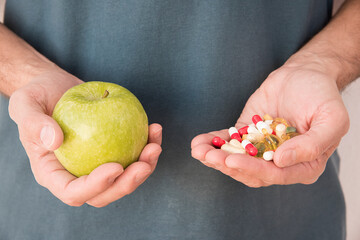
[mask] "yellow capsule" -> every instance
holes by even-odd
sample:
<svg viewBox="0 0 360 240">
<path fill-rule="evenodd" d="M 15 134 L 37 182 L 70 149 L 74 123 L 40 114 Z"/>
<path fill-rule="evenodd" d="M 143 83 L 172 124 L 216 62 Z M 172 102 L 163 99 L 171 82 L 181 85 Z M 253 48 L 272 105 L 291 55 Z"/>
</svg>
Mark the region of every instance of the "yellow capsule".
<svg viewBox="0 0 360 240">
<path fill-rule="evenodd" d="M 261 157 L 261 158 L 263 157 L 263 153 L 267 151 L 271 151 L 274 150 L 272 145 L 265 137 L 264 140 L 260 142 L 258 142 L 254 145 L 258 150 L 258 155 L 257 153 L 256 157 Z"/>
<path fill-rule="evenodd" d="M 250 134 L 246 134 L 246 139 L 250 141 L 250 142 L 254 144 L 255 143 L 262 141 L 264 139 L 264 135 L 260 133 L 248 133 Z"/>
<path fill-rule="evenodd" d="M 276 150 L 280 145 L 282 141 L 276 136 L 272 134 L 271 134 L 267 136 L 265 136 L 265 140 L 270 144 L 272 149 L 269 150 Z"/>
<path fill-rule="evenodd" d="M 257 148 L 258 152 L 256 156 L 257 157 L 262 157 L 264 152 L 265 152 L 268 147 L 265 141 L 263 141 L 256 143 L 254 146 Z"/>
<path fill-rule="evenodd" d="M 287 127 L 289 126 L 286 120 L 282 118 L 275 118 L 271 124 L 270 123 L 270 127 L 274 130 L 276 129 L 277 125 L 282 124 L 283 124 Z"/>
<path fill-rule="evenodd" d="M 289 139 L 290 139 L 299 135 L 301 134 L 297 132 L 291 132 L 286 134 L 288 138 Z"/>
<path fill-rule="evenodd" d="M 290 138 L 287 134 L 283 134 L 280 138 L 281 142 L 282 143 L 290 139 Z"/>
<path fill-rule="evenodd" d="M 273 120 L 273 119 L 269 114 L 265 114 L 263 117 L 264 121 L 267 120 Z"/>
<path fill-rule="evenodd" d="M 249 134 L 243 134 L 242 139 L 242 140 L 246 140 L 248 135 Z"/>
<path fill-rule="evenodd" d="M 268 132 L 267 129 L 263 128 L 261 131 L 263 135 L 265 135 L 272 134 Z"/>
<path fill-rule="evenodd" d="M 275 120 L 275 122 L 284 124 L 287 128 L 289 125 L 285 119 L 283 118 L 275 118 L 274 122 Z"/>
</svg>

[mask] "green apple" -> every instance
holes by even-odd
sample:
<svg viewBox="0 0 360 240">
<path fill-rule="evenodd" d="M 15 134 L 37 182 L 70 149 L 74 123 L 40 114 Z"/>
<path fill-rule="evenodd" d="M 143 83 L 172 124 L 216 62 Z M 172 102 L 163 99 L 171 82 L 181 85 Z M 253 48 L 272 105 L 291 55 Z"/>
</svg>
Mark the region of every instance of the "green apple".
<svg viewBox="0 0 360 240">
<path fill-rule="evenodd" d="M 55 151 L 55 155 L 64 167 L 71 173 L 77 177 L 88 174 L 97 167 L 104 163 L 113 162 L 119 163 L 125 168 L 138 159 L 140 154 L 147 142 L 148 138 L 148 119 L 143 107 L 137 98 L 127 89 L 116 84 L 103 82 L 88 82 L 73 87 L 66 92 L 57 103 L 53 112 L 53 117 L 59 124 L 64 134 L 64 140 L 61 146 Z"/>
</svg>

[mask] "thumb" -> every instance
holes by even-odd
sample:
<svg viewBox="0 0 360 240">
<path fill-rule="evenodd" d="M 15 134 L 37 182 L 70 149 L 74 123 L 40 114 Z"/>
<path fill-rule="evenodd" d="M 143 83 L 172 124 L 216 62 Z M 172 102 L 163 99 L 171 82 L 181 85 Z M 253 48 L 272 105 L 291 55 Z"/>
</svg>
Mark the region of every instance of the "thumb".
<svg viewBox="0 0 360 240">
<path fill-rule="evenodd" d="M 43 146 L 47 149 L 53 151 L 60 147 L 63 141 L 63 133 L 60 127 L 55 121 L 54 119 L 50 118 L 46 115 L 41 117 L 45 118 L 44 119 L 44 121 L 41 127 L 40 134 L 40 139 Z M 38 136 L 38 132 L 34 135 Z"/>
<path fill-rule="evenodd" d="M 162 126 L 160 124 L 154 123 L 149 126 L 149 137 L 148 142 L 151 143 L 155 143 L 161 145 L 162 141 Z"/>
<path fill-rule="evenodd" d="M 332 106 L 331 111 L 323 111 L 319 110 L 318 114 L 314 116 L 309 130 L 303 134 L 295 137 L 283 143 L 276 151 L 274 157 L 274 163 L 279 167 L 287 167 L 303 162 L 307 162 L 315 160 L 321 156 L 326 151 L 330 148 L 336 147 L 340 140 L 346 133 L 349 127 L 349 118 L 345 107 L 339 104 L 338 106 Z"/>
<path fill-rule="evenodd" d="M 17 94 L 16 91 L 10 98 L 9 108 L 9 112 L 10 116 L 18 126 L 20 139 L 24 146 L 30 144 L 34 144 L 39 147 L 47 149 L 52 151 L 58 148 L 62 144 L 63 140 L 63 133 L 60 127 L 54 119 L 48 115 L 46 110 L 43 104 L 41 104 L 39 99 L 35 99 L 31 94 L 27 94 L 20 90 Z"/>
</svg>

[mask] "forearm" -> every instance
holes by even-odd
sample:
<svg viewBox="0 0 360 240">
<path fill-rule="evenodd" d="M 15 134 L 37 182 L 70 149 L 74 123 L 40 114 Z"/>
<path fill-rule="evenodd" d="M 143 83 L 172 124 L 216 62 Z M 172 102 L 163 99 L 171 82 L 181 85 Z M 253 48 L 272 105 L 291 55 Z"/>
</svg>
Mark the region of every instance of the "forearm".
<svg viewBox="0 0 360 240">
<path fill-rule="evenodd" d="M 28 83 L 33 77 L 42 73 L 55 70 L 58 71 L 59 69 L 56 65 L 44 57 L 28 44 L 9 30 L 4 25 L 0 24 L 0 92 L 8 96 L 9 96 L 17 89 Z"/>
<path fill-rule="evenodd" d="M 360 0 L 348 0 L 325 28 L 320 32 L 287 61 L 286 65 L 290 66 L 295 65 L 305 65 L 309 63 L 313 67 L 317 68 L 316 70 L 322 71 L 328 73 L 335 79 L 340 90 L 344 88 L 348 84 L 360 76 Z"/>
</svg>

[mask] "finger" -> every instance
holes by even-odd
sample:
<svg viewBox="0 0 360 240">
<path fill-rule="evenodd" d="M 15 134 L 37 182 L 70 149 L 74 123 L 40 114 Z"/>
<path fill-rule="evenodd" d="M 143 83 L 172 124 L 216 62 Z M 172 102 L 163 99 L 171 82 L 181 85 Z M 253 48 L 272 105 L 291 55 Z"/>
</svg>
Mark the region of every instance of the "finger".
<svg viewBox="0 0 360 240">
<path fill-rule="evenodd" d="M 268 184 L 281 184 L 283 181 L 283 174 L 282 169 L 277 167 L 272 161 L 264 161 L 263 159 L 257 158 L 242 154 L 243 155 L 238 154 L 234 155 L 230 155 L 225 159 L 225 163 L 227 167 L 236 169 L 240 172 L 244 174 L 258 179 Z"/>
<path fill-rule="evenodd" d="M 279 185 L 284 185 L 300 183 L 309 184 L 315 182 L 325 169 L 326 163 L 326 159 L 324 159 L 329 153 L 327 151 L 327 155 L 325 153 L 317 159 L 313 161 L 309 162 L 304 162 L 293 165 L 289 167 L 281 168 L 277 167 L 272 161 L 268 162 L 263 160 L 259 158 L 252 158 L 248 156 L 236 155 L 230 155 L 226 158 L 225 163 L 228 167 L 237 169 L 241 173 L 262 181 L 264 183 L 263 186 L 267 186 L 276 184 Z"/>
<path fill-rule="evenodd" d="M 152 169 L 151 169 L 150 165 L 144 162 L 135 162 L 126 168 L 123 174 L 120 176 L 118 178 L 112 186 L 104 192 L 93 198 L 87 201 L 87 205 L 88 204 L 95 207 L 103 207 L 131 193 L 142 183 L 148 178 L 151 173 Z"/>
<path fill-rule="evenodd" d="M 191 150 L 191 153 L 192 157 L 198 160 L 203 164 L 208 167 L 213 168 L 215 168 L 216 167 L 212 164 L 207 162 L 205 159 L 207 152 L 212 151 L 210 150 L 215 150 L 215 148 L 208 144 L 200 144 L 196 146 Z"/>
<path fill-rule="evenodd" d="M 140 163 L 141 162 L 144 162 L 150 165 L 152 172 L 156 168 L 157 162 L 160 155 L 162 151 L 162 149 L 160 145 L 155 143 L 151 143 L 147 145 L 146 145 L 141 154 L 139 158 Z"/>
<path fill-rule="evenodd" d="M 205 162 L 205 157 L 208 151 L 215 149 L 214 147 L 207 143 L 202 143 L 204 144 L 199 144 L 192 148 L 191 153 L 192 157 L 203 162 L 204 160 Z"/>
<path fill-rule="evenodd" d="M 26 142 L 30 142 L 48 150 L 55 150 L 62 144 L 63 140 L 63 133 L 60 127 L 57 122 L 45 113 L 45 111 L 38 101 L 33 97 L 24 93 L 21 91 L 14 93 L 10 100 L 9 109 L 9 113 L 12 119 L 17 123 L 19 131 L 20 139 L 23 143 Z"/>
<path fill-rule="evenodd" d="M 207 163 L 211 164 L 215 169 L 220 170 L 224 169 L 225 165 L 225 160 L 228 155 L 230 154 L 220 149 L 216 149 L 214 148 L 210 150 L 205 154 L 204 159 Z"/>
<path fill-rule="evenodd" d="M 151 124 L 149 127 L 149 143 L 155 143 L 159 145 L 161 145 L 162 141 L 162 128 L 160 124 L 154 123 L 156 124 Z"/>
<path fill-rule="evenodd" d="M 225 164 L 225 160 L 230 154 L 220 149 L 212 149 L 206 153 L 205 158 L 203 162 L 206 165 L 220 171 L 225 174 L 234 178 L 238 175 L 239 172 L 237 170 L 230 168 L 228 168 Z"/>
<path fill-rule="evenodd" d="M 344 136 L 348 129 L 349 121 L 346 110 L 340 102 L 331 103 L 331 107 L 322 107 L 312 121 L 310 129 L 305 133 L 289 140 L 282 144 L 276 151 L 274 157 L 274 162 L 277 166 L 282 167 L 290 166 L 301 162 L 312 161 L 316 159 L 320 156 L 331 146 L 340 140 L 342 136 Z"/>
<path fill-rule="evenodd" d="M 139 157 L 139 161 L 134 163 L 127 167 L 125 171 L 116 181 L 111 187 L 104 192 L 90 200 L 86 203 L 95 207 L 103 207 L 113 202 L 134 191 L 140 184 L 146 180 L 149 175 L 153 172 L 156 166 L 159 156 L 161 152 L 161 148 L 158 144 L 154 143 L 149 143 L 144 149 Z"/>
<path fill-rule="evenodd" d="M 298 164 L 290 166 L 291 167 L 282 168 L 283 173 L 285 182 L 284 184 L 296 184 L 294 183 L 310 184 L 315 183 L 325 170 L 328 158 L 332 155 L 339 143 L 339 141 L 334 145 L 329 147 L 323 154 L 313 161 L 307 162 L 302 162 Z"/>
<path fill-rule="evenodd" d="M 231 155 L 232 155 L 240 157 L 247 156 L 243 154 L 230 154 L 226 152 L 219 149 L 213 149 L 209 151 L 208 151 L 205 157 L 205 159 L 204 164 L 215 169 L 220 171 L 224 174 L 225 174 L 242 183 L 250 187 L 259 187 L 268 185 L 263 182 L 263 181 L 240 170 L 235 168 L 230 168 L 225 164 L 225 160 Z"/>
<path fill-rule="evenodd" d="M 225 164 L 225 160 L 230 156 L 235 156 L 233 157 L 240 158 L 244 157 L 246 158 L 250 158 L 250 162 L 254 160 L 254 158 L 243 154 L 230 154 L 220 149 L 215 148 L 208 142 L 212 141 L 209 139 L 212 138 L 211 134 L 204 134 L 198 136 L 199 142 L 203 142 L 196 145 L 192 150 L 192 157 L 201 161 L 205 165 L 220 171 L 225 174 L 235 179 L 236 180 L 241 182 L 250 187 L 259 187 L 268 185 L 258 178 L 252 176 L 251 172 L 247 171 L 241 171 L 242 169 L 237 166 L 236 163 L 234 165 L 230 165 L 230 167 Z"/>
<path fill-rule="evenodd" d="M 38 180 L 39 184 L 47 188 L 57 197 L 65 203 L 72 206 L 80 206 L 90 199 L 103 192 L 107 189 L 114 183 L 115 179 L 123 173 L 123 169 L 121 165 L 117 163 L 108 163 L 100 166 L 87 175 L 77 178 L 68 172 L 60 163 L 56 158 L 54 154 L 49 154 L 37 161 L 32 161 L 32 166 L 34 170 L 34 174 Z"/>
<path fill-rule="evenodd" d="M 222 129 L 224 130 L 210 132 L 210 133 L 201 134 L 193 138 L 192 142 L 191 143 L 191 148 L 193 148 L 201 144 L 207 144 L 212 145 L 212 139 L 216 136 L 218 136 L 227 141 L 231 138 L 230 137 L 227 129 Z"/>
</svg>

